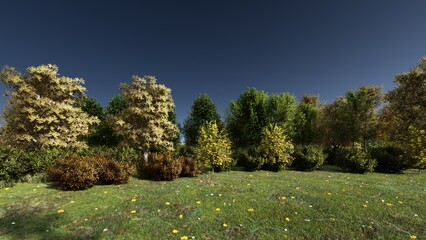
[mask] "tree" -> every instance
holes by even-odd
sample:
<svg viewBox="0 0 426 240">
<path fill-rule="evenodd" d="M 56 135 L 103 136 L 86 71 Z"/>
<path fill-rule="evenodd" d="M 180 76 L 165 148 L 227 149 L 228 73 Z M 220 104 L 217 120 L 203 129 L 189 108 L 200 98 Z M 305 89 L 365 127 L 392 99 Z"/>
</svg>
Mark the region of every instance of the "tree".
<svg viewBox="0 0 426 240">
<path fill-rule="evenodd" d="M 376 135 L 378 127 L 378 118 L 376 108 L 381 104 L 382 96 L 382 88 L 374 86 L 363 86 L 355 91 L 348 91 L 345 96 L 337 98 L 333 104 L 327 106 L 322 110 L 324 111 L 323 126 L 326 135 L 328 134 L 326 141 L 339 145 L 353 145 L 358 142 L 363 144 L 364 148 L 366 147 L 367 141 L 373 139 Z"/>
<path fill-rule="evenodd" d="M 197 160 L 204 163 L 204 164 L 212 166 L 213 172 L 216 168 L 216 170 L 226 170 L 230 168 L 232 162 L 231 153 L 231 143 L 224 131 L 219 129 L 217 123 L 213 121 L 211 121 L 202 126 L 200 132 L 197 147 L 196 145 L 195 156 Z"/>
<path fill-rule="evenodd" d="M 270 124 L 263 129 L 263 135 L 261 143 L 259 147 L 260 153 L 262 158 L 264 159 L 264 163 L 268 169 L 278 170 L 283 169 L 290 164 L 293 159 L 291 155 L 294 151 L 294 147 L 290 140 L 288 140 L 286 135 L 284 134 L 284 130 L 279 126 L 275 124 Z"/>
<path fill-rule="evenodd" d="M 268 124 L 268 116 L 266 107 L 266 103 L 268 99 L 268 95 L 264 92 L 254 88 L 250 88 L 239 96 L 237 100 L 231 102 L 226 115 L 226 126 L 235 148 L 246 149 L 252 147 L 256 147 L 260 144 L 262 137 L 262 129 Z"/>
<path fill-rule="evenodd" d="M 122 95 L 114 95 L 109 102 L 106 110 L 106 114 L 110 115 L 114 115 L 117 114 L 125 109 L 129 107 L 129 103 L 127 102 L 126 101 Z"/>
<path fill-rule="evenodd" d="M 12 67 L 5 66 L 0 73 L 0 80 L 12 90 L 5 93 L 9 98 L 4 113 L 6 124 L 2 130 L 3 137 L 6 143 L 14 147 L 31 148 L 66 147 L 77 148 L 83 148 L 88 146 L 82 141 L 80 141 L 81 136 L 87 135 L 91 126 L 99 123 L 99 118 L 90 116 L 81 110 L 76 104 L 83 96 L 86 89 L 83 87 L 84 79 L 72 78 L 58 75 L 58 66 L 49 64 L 35 67 L 28 67 L 25 74 L 21 74 Z"/>
<path fill-rule="evenodd" d="M 409 134 L 409 126 L 413 126 L 417 129 L 426 129 L 426 57 L 423 57 L 418 66 L 408 71 L 408 72 L 396 75 L 393 83 L 396 84 L 396 88 L 388 92 L 385 97 L 386 100 L 389 114 L 394 117 L 391 129 L 393 131 L 392 136 L 394 141 L 402 142 L 406 142 Z"/>
<path fill-rule="evenodd" d="M 84 98 L 79 105 L 80 105 L 82 110 L 91 116 L 94 116 L 100 119 L 100 123 L 92 130 L 90 134 L 87 138 L 87 142 L 89 146 L 103 146 L 114 147 L 118 145 L 119 141 L 119 137 L 115 135 L 113 129 L 107 121 L 107 115 L 106 111 L 102 105 L 94 98 Z"/>
<path fill-rule="evenodd" d="M 169 113 L 173 111 L 174 105 L 170 89 L 163 85 L 157 84 L 155 76 L 145 76 L 142 78 L 138 76 L 133 76 L 131 84 L 121 84 L 121 90 L 120 94 L 129 105 L 128 107 L 109 117 L 109 121 L 113 127 L 115 133 L 121 137 L 123 145 L 141 149 L 146 153 L 153 150 L 172 151 L 174 150 L 172 139 L 177 135 L 179 131 L 176 125 L 169 120 Z"/>
<path fill-rule="evenodd" d="M 289 93 L 282 93 L 280 94 L 274 94 L 269 96 L 266 102 L 267 123 L 276 124 L 282 127 L 289 137 L 293 137 L 294 133 L 294 122 L 296 111 L 297 105 L 295 96 Z"/>
<path fill-rule="evenodd" d="M 318 127 L 319 121 L 319 109 L 310 103 L 301 102 L 298 106 L 296 112 L 296 116 L 294 120 L 294 127 L 295 131 L 293 139 L 294 143 L 304 145 L 309 145 L 313 144 L 318 143 L 319 135 L 319 131 Z"/>
<path fill-rule="evenodd" d="M 420 170 L 421 169 L 425 169 L 426 167 L 426 131 L 423 129 L 420 130 L 412 126 L 409 126 L 409 135 L 407 144 L 404 144 L 406 149 L 406 151 L 409 155 L 414 161 L 412 165 Z"/>
<path fill-rule="evenodd" d="M 217 109 L 215 104 L 210 97 L 206 94 L 202 94 L 195 99 L 191 108 L 188 118 L 184 122 L 183 129 L 183 133 L 185 137 L 185 142 L 187 146 L 196 146 L 199 136 L 201 127 L 208 122 L 215 121 L 220 127 L 221 120 L 219 114 L 217 113 Z"/>
</svg>

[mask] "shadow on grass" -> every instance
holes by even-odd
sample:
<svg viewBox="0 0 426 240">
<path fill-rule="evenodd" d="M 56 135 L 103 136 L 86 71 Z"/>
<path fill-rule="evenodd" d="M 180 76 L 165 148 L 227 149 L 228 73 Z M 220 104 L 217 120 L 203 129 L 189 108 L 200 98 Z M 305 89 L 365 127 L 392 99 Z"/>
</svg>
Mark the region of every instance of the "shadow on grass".
<svg viewBox="0 0 426 240">
<path fill-rule="evenodd" d="M 90 228 L 82 228 L 77 231 L 70 231 L 62 227 L 61 219 L 64 218 L 66 213 L 61 214 L 54 212 L 49 213 L 46 207 L 34 207 L 22 204 L 11 204 L 0 207 L 0 239 L 100 239 L 99 233 L 96 233 L 94 229 Z"/>
</svg>

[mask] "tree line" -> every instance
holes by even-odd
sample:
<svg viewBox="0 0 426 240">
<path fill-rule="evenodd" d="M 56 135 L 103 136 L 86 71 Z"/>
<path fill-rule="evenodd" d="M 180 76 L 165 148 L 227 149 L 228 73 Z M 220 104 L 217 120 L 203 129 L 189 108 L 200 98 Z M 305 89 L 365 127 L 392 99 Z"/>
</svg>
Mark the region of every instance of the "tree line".
<svg viewBox="0 0 426 240">
<path fill-rule="evenodd" d="M 394 80 L 395 88 L 385 94 L 379 86 L 362 86 L 355 90 L 350 90 L 330 104 L 321 103 L 319 96 L 305 95 L 299 103 L 292 93 L 269 94 L 261 90 L 249 88 L 236 99 L 230 103 L 222 120 L 213 100 L 204 93 L 195 99 L 188 115 L 180 129 L 176 119 L 176 114 L 170 88 L 158 83 L 154 76 L 133 76 L 130 84 L 120 84 L 120 94 L 111 98 L 107 107 L 103 108 L 95 99 L 86 96 L 82 79 L 65 77 L 58 74 L 58 67 L 54 65 L 45 65 L 28 68 L 23 75 L 12 67 L 4 66 L 0 73 L 0 79 L 9 89 L 5 94 L 9 97 L 3 113 L 5 124 L 0 131 L 1 145 L 25 149 L 68 148 L 85 148 L 93 146 L 128 147 L 139 149 L 146 154 L 154 152 L 174 152 L 181 155 L 191 155 L 217 169 L 225 169 L 235 164 L 235 159 L 245 159 L 257 169 L 262 168 L 276 169 L 289 166 L 299 153 L 307 154 L 307 146 L 314 146 L 321 149 L 331 158 L 337 148 L 357 149 L 358 152 L 370 154 L 372 148 L 379 146 L 389 146 L 400 149 L 412 167 L 426 168 L 426 56 L 417 66 L 404 73 L 398 74 Z M 180 143 L 180 131 L 184 135 L 185 143 Z"/>
</svg>

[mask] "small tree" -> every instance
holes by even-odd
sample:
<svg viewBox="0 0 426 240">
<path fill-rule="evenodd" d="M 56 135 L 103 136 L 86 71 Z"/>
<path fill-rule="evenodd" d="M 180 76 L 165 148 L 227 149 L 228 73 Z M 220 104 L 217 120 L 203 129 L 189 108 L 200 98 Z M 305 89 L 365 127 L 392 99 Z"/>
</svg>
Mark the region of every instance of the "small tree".
<svg viewBox="0 0 426 240">
<path fill-rule="evenodd" d="M 123 145 L 141 149 L 145 152 L 145 156 L 147 157 L 148 152 L 153 150 L 172 151 L 174 150 L 172 139 L 175 138 L 179 130 L 175 124 L 170 121 L 169 117 L 169 113 L 173 111 L 174 105 L 170 89 L 163 85 L 156 84 L 156 78 L 152 76 L 146 76 L 142 78 L 138 76 L 133 76 L 133 80 L 131 84 L 121 84 L 121 95 L 130 106 L 120 111 L 108 118 L 115 131 L 115 133 L 121 137 Z"/>
<path fill-rule="evenodd" d="M 228 170 L 230 167 L 232 162 L 231 153 L 231 142 L 223 131 L 218 129 L 216 122 L 209 122 L 201 128 L 197 146 L 195 152 L 195 156 L 198 161 L 208 165 L 212 166 L 212 170 Z"/>
<path fill-rule="evenodd" d="M 273 124 L 269 124 L 263 131 L 263 137 L 259 148 L 261 156 L 264 160 L 267 169 L 278 170 L 284 169 L 290 164 L 293 159 L 291 155 L 294 151 L 294 147 L 291 141 L 287 140 L 287 136 L 284 134 L 284 130 L 280 127 Z"/>
<path fill-rule="evenodd" d="M 81 136 L 88 135 L 90 126 L 99 123 L 99 118 L 90 116 L 77 107 L 77 102 L 84 96 L 85 88 L 82 86 L 85 80 L 76 78 L 70 78 L 58 75 L 58 66 L 49 64 L 36 67 L 28 67 L 25 74 L 21 74 L 12 67 L 5 66 L 0 73 L 0 80 L 8 86 L 11 90 L 6 93 L 9 97 L 4 113 L 4 118 L 7 124 L 2 128 L 2 133 L 5 143 L 15 147 L 30 148 L 38 148 L 61 147 L 83 148 L 88 146 L 81 140 Z"/>
</svg>

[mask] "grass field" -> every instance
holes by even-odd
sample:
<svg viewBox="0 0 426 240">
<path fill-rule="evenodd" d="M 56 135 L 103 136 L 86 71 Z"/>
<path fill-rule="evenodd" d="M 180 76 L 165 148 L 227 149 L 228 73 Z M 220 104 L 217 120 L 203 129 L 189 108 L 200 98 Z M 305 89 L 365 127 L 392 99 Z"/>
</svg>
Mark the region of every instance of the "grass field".
<svg viewBox="0 0 426 240">
<path fill-rule="evenodd" d="M 171 182 L 156 182 L 131 178 L 127 185 L 96 186 L 86 191 L 60 191 L 47 184 L 18 184 L 11 188 L 0 189 L 0 239 L 200 239 L 414 239 L 426 239 L 426 174 L 414 171 L 399 175 L 373 174 L 361 175 L 327 171 L 301 172 L 288 170 L 281 172 L 243 172 L 207 173 L 195 178 L 181 178 Z"/>
</svg>

